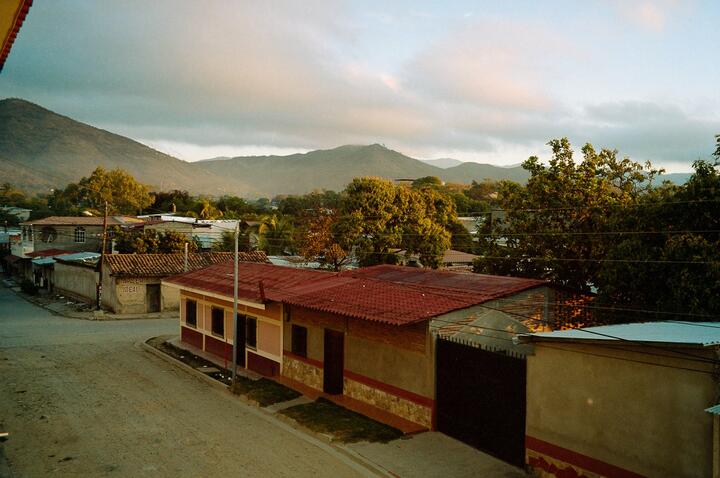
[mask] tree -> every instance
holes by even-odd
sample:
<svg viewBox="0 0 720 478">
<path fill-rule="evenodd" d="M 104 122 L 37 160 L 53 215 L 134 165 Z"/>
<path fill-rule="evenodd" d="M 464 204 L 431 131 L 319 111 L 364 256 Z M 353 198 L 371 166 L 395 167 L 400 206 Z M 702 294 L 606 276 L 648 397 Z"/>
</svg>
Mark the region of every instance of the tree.
<svg viewBox="0 0 720 478">
<path fill-rule="evenodd" d="M 336 241 L 332 230 L 333 226 L 337 220 L 337 211 L 322 209 L 317 211 L 308 219 L 306 228 L 302 229 L 297 240 L 299 253 L 308 261 L 316 261 L 322 264 L 330 267 L 335 271 L 339 271 L 348 261 L 349 257 L 347 253 Z"/>
<path fill-rule="evenodd" d="M 677 313 L 682 320 L 701 320 L 704 315 L 716 316 L 720 311 L 720 233 L 720 174 L 716 165 L 706 161 L 698 161 L 693 164 L 695 172 L 685 184 L 680 186 L 665 184 L 647 194 L 637 208 L 631 208 L 614 217 L 619 231 L 643 231 L 643 234 L 619 234 L 607 255 L 609 261 L 603 263 L 597 279 L 599 304 L 612 308 L 622 308 L 622 321 L 641 320 L 666 320 L 673 317 L 667 313 Z M 647 311 L 662 311 L 649 315 Z"/>
<path fill-rule="evenodd" d="M 260 242 L 260 248 L 265 251 L 268 255 L 281 255 L 292 251 L 294 247 L 293 238 L 293 227 L 289 218 L 285 216 L 280 216 L 274 215 L 266 218 L 260 226 L 258 230 Z"/>
<path fill-rule="evenodd" d="M 189 240 L 184 234 L 174 231 L 165 231 L 161 233 L 151 229 L 143 230 L 123 230 L 119 228 L 114 228 L 115 248 L 121 253 L 135 253 L 139 254 L 160 253 L 175 253 L 184 252 L 185 244 L 187 242 L 189 252 L 198 252 L 197 243 L 193 240 Z"/>
<path fill-rule="evenodd" d="M 596 283 L 601 265 L 616 238 L 605 233 L 612 231 L 612 213 L 634 206 L 651 187 L 653 180 L 659 171 L 652 169 L 650 164 L 641 165 L 627 158 L 619 159 L 616 151 L 605 149 L 598 152 L 588 143 L 582 148 L 583 158 L 578 164 L 574 161 L 572 149 L 568 139 L 551 140 L 552 156 L 547 167 L 534 155 L 522 165 L 532 176 L 524 186 L 506 181 L 501 183 L 498 200 L 505 217 L 494 218 L 480 232 L 479 252 L 483 257 L 475 261 L 475 271 L 540 278 L 581 291 L 590 292 Z"/>
<path fill-rule="evenodd" d="M 92 209 L 99 213 L 107 202 L 110 214 L 137 214 L 154 202 L 148 187 L 138 182 L 127 172 L 118 168 L 108 171 L 101 167 L 97 167 L 90 176 L 82 178 L 77 184 L 71 183 L 63 190 L 54 194 L 54 202 L 56 207 L 75 211 L 81 208 Z"/>
<path fill-rule="evenodd" d="M 433 188 L 439 188 L 443 186 L 443 181 L 439 178 L 435 176 L 428 176 L 422 177 L 417 179 L 412 182 L 412 187 L 417 189 L 428 188 L 426 187 Z"/>
<path fill-rule="evenodd" d="M 235 235 L 234 231 L 226 231 L 222 233 L 219 241 L 216 241 L 213 245 L 213 250 L 217 252 L 234 252 Z M 243 227 L 242 222 L 239 230 L 238 245 L 238 251 L 247 252 L 252 250 L 250 239 L 250 236 L 252 232 L 251 228 L 247 227 Z"/>
<path fill-rule="evenodd" d="M 410 254 L 418 254 L 422 263 L 427 266 L 437 267 L 444 252 L 450 245 L 450 234 L 445 226 L 456 220 L 455 204 L 448 196 L 432 188 L 426 188 L 418 190 L 396 185 L 387 180 L 366 177 L 354 179 L 347 187 L 343 194 L 340 212 L 340 218 L 334 226 L 333 231 L 341 247 L 346 250 L 354 249 L 361 266 L 382 263 L 395 263 L 398 259 L 390 249 L 404 249 Z"/>
</svg>

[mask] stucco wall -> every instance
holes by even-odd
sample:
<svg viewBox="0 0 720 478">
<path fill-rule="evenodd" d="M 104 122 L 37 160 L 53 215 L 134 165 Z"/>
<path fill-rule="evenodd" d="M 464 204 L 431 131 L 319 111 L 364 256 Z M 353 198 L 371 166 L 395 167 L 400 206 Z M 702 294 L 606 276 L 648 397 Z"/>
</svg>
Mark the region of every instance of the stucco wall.
<svg viewBox="0 0 720 478">
<path fill-rule="evenodd" d="M 98 252 L 101 248 L 102 226 L 83 226 L 85 229 L 85 242 L 80 243 L 76 243 L 74 239 L 75 230 L 76 226 L 48 226 L 53 228 L 57 232 L 55 239 L 51 242 L 44 242 L 42 239 L 42 231 L 45 226 L 37 225 L 33 225 L 33 241 L 34 251 L 42 251 L 52 249 L 59 249 L 71 251 L 81 251 Z"/>
<path fill-rule="evenodd" d="M 143 314 L 149 312 L 149 305 L 147 301 L 147 292 L 146 285 L 151 284 L 161 284 L 161 278 L 153 277 L 128 278 L 111 276 L 109 267 L 103 267 L 103 296 L 102 300 L 103 306 L 118 314 Z M 179 306 L 179 290 L 162 284 L 160 288 L 161 298 L 161 311 L 177 310 Z"/>
<path fill-rule="evenodd" d="M 535 344 L 535 355 L 528 356 L 527 405 L 527 424 L 528 448 L 535 439 L 640 475 L 673 478 L 710 476 L 712 469 L 712 417 L 703 410 L 716 403 L 711 365 L 683 359 L 681 355 L 663 350 L 633 347 L 611 348 L 607 346 L 551 343 Z M 554 457 L 537 451 L 528 450 L 528 458 L 535 463 L 553 465 L 561 469 L 568 466 Z M 712 357 L 710 350 L 686 349 L 682 352 Z M 576 472 L 591 471 L 576 466 Z"/>
<path fill-rule="evenodd" d="M 232 302 L 186 291 L 179 291 L 180 322 L 183 326 L 187 325 L 185 306 L 186 300 L 195 300 L 197 304 L 197 327 L 194 329 L 203 334 L 232 345 L 235 337 L 234 330 L 233 309 Z M 257 333 L 257 350 L 248 349 L 242 344 L 238 349 L 238 354 L 245 354 L 247 363 L 247 350 L 278 363 L 278 369 L 282 361 L 280 353 L 282 349 L 282 335 L 281 331 L 282 325 L 282 303 L 269 303 L 264 310 L 240 304 L 238 308 L 238 313 L 247 315 L 256 318 L 258 326 Z M 211 307 L 218 307 L 224 309 L 224 337 L 220 337 L 212 333 Z"/>
<path fill-rule="evenodd" d="M 64 294 L 89 303 L 95 303 L 96 299 L 96 287 L 98 279 L 98 274 L 93 268 L 84 266 L 73 265 L 56 262 L 54 266 L 53 280 L 55 293 Z"/>
<path fill-rule="evenodd" d="M 282 374 L 314 388 L 322 389 L 322 370 L 324 359 L 324 329 L 330 329 L 344 332 L 344 394 L 391 412 L 406 419 L 431 427 L 434 392 L 434 360 L 433 349 L 426 322 L 407 326 L 396 326 L 366 321 L 313 311 L 299 307 L 291 307 L 290 319 L 284 326 L 285 367 Z M 307 358 L 292 357 L 291 330 L 293 324 L 307 327 Z"/>
</svg>

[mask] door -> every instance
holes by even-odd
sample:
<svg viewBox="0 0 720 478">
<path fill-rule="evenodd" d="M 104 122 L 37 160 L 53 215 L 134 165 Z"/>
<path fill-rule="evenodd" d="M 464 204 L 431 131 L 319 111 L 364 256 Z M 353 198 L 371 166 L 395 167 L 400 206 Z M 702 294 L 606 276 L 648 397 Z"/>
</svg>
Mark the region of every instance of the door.
<svg viewBox="0 0 720 478">
<path fill-rule="evenodd" d="M 437 427 L 439 431 L 491 454 L 516 466 L 524 466 L 525 460 L 526 374 L 526 360 L 451 341 L 439 337 L 436 342 L 436 391 Z"/>
<path fill-rule="evenodd" d="M 238 366 L 245 367 L 246 333 L 246 316 L 238 313 L 237 320 L 237 326 L 235 338 L 235 342 L 237 345 L 237 352 L 236 363 Z"/>
<path fill-rule="evenodd" d="M 344 336 L 342 332 L 325 329 L 324 334 L 324 358 L 323 381 L 323 392 L 330 394 L 343 394 L 343 388 L 344 350 Z"/>
<path fill-rule="evenodd" d="M 147 312 L 150 313 L 155 312 L 159 312 L 161 307 L 161 293 L 160 284 L 146 284 L 146 294 Z"/>
</svg>

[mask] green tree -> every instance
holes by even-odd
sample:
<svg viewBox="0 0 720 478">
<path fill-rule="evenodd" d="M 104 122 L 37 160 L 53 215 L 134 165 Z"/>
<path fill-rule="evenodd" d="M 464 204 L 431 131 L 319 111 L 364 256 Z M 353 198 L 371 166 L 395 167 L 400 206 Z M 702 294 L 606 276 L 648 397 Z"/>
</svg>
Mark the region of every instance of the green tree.
<svg viewBox="0 0 720 478">
<path fill-rule="evenodd" d="M 197 252 L 198 248 L 196 242 L 187 238 L 184 234 L 173 231 L 166 231 L 159 233 L 153 229 L 141 230 L 123 230 L 115 227 L 114 232 L 115 247 L 119 253 L 135 253 L 139 254 L 162 253 L 175 253 L 184 252 L 185 243 L 188 243 L 188 248 L 189 252 Z"/>
<path fill-rule="evenodd" d="M 258 229 L 260 244 L 260 248 L 265 251 L 268 255 L 281 255 L 294 250 L 294 244 L 293 240 L 294 230 L 291 220 L 286 216 L 273 215 L 265 219 Z"/>
<path fill-rule="evenodd" d="M 616 151 L 605 149 L 598 152 L 588 143 L 582 148 L 583 160 L 576 163 L 568 139 L 551 140 L 552 156 L 547 166 L 533 155 L 522 166 L 532 174 L 525 186 L 510 182 L 501 182 L 498 201 L 504 212 L 480 231 L 479 252 L 484 256 L 476 261 L 475 271 L 541 278 L 582 291 L 590 292 L 596 282 L 600 267 L 615 239 L 606 233 L 612 231 L 613 222 L 611 213 L 635 206 L 650 188 L 658 171 L 651 168 L 650 164 L 638 164 L 627 158 L 619 159 Z"/>
<path fill-rule="evenodd" d="M 693 164 L 695 172 L 684 185 L 678 186 L 667 183 L 647 194 L 637 208 L 632 208 L 614 216 L 618 231 L 642 231 L 642 234 L 618 234 L 596 279 L 599 303 L 611 308 L 622 308 L 622 320 L 668 320 L 668 313 L 677 313 L 679 318 L 686 320 L 700 319 L 704 315 L 717 315 L 720 311 L 720 234 L 715 231 L 720 231 L 720 176 L 717 165 L 704 161 L 698 161 Z M 614 320 L 609 313 L 605 320 Z M 661 311 L 651 315 L 646 311 Z"/>
<path fill-rule="evenodd" d="M 97 167 L 90 176 L 82 178 L 77 184 L 72 183 L 56 195 L 56 205 L 69 209 L 80 208 L 92 209 L 98 212 L 102 211 L 106 202 L 111 214 L 137 214 L 153 203 L 153 198 L 150 193 L 148 187 L 140 183 L 126 171 L 118 168 L 108 171 L 101 167 Z"/>
<path fill-rule="evenodd" d="M 441 192 L 431 188 L 415 189 L 395 185 L 385 179 L 367 178 L 356 178 L 349 184 L 344 192 L 340 211 L 340 219 L 334 226 L 334 234 L 340 246 L 347 251 L 353 249 L 361 265 L 370 265 L 380 263 L 396 263 L 398 259 L 390 250 L 396 248 L 404 249 L 411 254 L 418 254 L 422 263 L 427 266 L 437 267 L 444 251 L 450 246 L 450 233 L 445 227 L 456 220 L 455 205 L 449 197 Z"/>
</svg>

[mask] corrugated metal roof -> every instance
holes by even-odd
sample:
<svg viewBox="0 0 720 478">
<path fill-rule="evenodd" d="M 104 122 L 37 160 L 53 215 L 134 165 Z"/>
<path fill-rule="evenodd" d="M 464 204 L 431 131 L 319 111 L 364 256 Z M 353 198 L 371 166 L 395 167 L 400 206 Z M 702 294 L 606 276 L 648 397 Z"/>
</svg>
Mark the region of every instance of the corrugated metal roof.
<svg viewBox="0 0 720 478">
<path fill-rule="evenodd" d="M 709 346 L 720 344 L 720 322 L 661 321 L 592 327 L 581 329 L 564 330 L 531 334 L 529 336 L 532 341 L 622 341 Z"/>
<path fill-rule="evenodd" d="M 716 415 L 720 415 L 720 404 L 716 404 L 718 405 L 715 405 L 704 410 L 707 412 Z"/>
<path fill-rule="evenodd" d="M 545 284 L 540 281 L 513 278 L 508 282 L 494 276 L 480 276 L 492 283 L 484 288 L 476 281 L 464 281 L 465 274 L 443 273 L 439 275 L 423 275 L 425 281 L 393 281 L 385 278 L 367 277 L 364 270 L 358 270 L 360 274 L 346 273 L 333 273 L 262 264 L 246 263 L 239 269 L 239 297 L 261 301 L 260 284 L 262 280 L 265 298 L 294 305 L 355 318 L 399 325 L 417 322 L 514 293 L 528 287 Z M 223 264 L 169 278 L 165 282 L 232 297 L 232 264 Z M 383 266 L 388 275 L 394 278 L 418 278 L 411 272 L 416 269 L 395 266 Z M 443 283 L 464 284 L 464 288 L 442 287 Z M 454 281 L 453 276 L 462 276 Z"/>
</svg>

